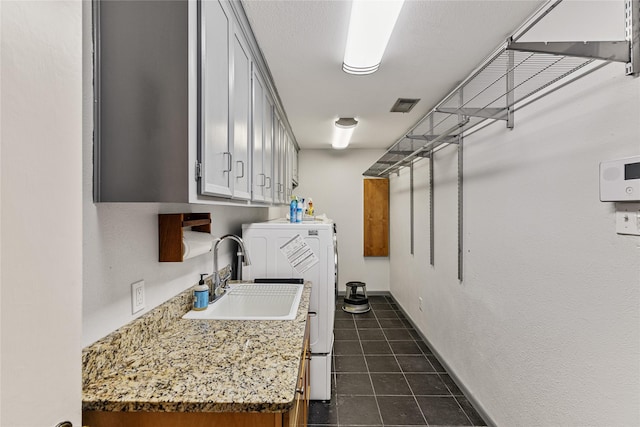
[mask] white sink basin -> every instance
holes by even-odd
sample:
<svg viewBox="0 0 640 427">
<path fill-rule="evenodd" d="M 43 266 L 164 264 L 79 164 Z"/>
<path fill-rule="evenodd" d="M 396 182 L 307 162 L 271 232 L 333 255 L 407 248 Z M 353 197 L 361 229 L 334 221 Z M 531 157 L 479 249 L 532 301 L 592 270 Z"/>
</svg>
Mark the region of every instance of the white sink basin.
<svg viewBox="0 0 640 427">
<path fill-rule="evenodd" d="M 295 319 L 302 293 L 303 285 L 295 284 L 269 284 L 265 283 L 255 284 L 236 284 L 230 285 L 230 289 L 221 297 L 211 304 L 204 310 L 199 311 L 191 310 L 182 317 L 185 319 L 239 320 L 291 320 Z"/>
</svg>

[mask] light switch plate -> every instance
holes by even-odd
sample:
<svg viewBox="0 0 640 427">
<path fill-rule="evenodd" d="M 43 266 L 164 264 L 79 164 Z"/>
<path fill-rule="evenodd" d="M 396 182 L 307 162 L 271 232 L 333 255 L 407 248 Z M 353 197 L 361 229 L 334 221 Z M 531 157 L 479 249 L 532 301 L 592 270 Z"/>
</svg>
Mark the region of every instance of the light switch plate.
<svg viewBox="0 0 640 427">
<path fill-rule="evenodd" d="M 616 203 L 616 231 L 618 234 L 631 235 L 640 235 L 640 203 Z"/>
<path fill-rule="evenodd" d="M 144 309 L 145 307 L 145 295 L 144 280 L 139 280 L 141 281 L 135 282 L 131 286 L 132 315 Z"/>
</svg>

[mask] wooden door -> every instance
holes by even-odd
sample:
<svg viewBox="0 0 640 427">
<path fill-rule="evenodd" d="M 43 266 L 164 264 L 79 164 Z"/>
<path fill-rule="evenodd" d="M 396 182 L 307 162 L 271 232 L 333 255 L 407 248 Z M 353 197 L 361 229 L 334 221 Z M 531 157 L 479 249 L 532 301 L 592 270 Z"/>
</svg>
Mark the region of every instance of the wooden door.
<svg viewBox="0 0 640 427">
<path fill-rule="evenodd" d="M 364 232 L 363 236 L 364 248 L 364 256 L 369 256 L 373 257 L 389 255 L 389 181 L 386 179 L 364 179 Z"/>
</svg>

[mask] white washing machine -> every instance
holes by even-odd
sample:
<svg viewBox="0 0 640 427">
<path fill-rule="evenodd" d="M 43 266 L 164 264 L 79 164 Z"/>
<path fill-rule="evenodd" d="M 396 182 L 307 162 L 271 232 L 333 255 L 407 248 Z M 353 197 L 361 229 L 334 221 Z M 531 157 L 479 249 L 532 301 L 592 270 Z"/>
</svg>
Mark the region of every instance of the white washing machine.
<svg viewBox="0 0 640 427">
<path fill-rule="evenodd" d="M 242 268 L 242 278 L 249 281 L 258 278 L 302 278 L 313 283 L 309 307 L 310 319 L 310 345 L 312 354 L 310 366 L 311 387 L 310 400 L 327 400 L 331 398 L 331 367 L 334 319 L 337 287 L 337 242 L 334 223 L 330 220 L 307 221 L 300 223 L 290 223 L 285 218 L 261 223 L 242 224 L 242 236 L 252 264 Z M 303 273 L 296 271 L 281 248 L 298 235 L 304 240 L 318 259 L 317 263 Z"/>
</svg>

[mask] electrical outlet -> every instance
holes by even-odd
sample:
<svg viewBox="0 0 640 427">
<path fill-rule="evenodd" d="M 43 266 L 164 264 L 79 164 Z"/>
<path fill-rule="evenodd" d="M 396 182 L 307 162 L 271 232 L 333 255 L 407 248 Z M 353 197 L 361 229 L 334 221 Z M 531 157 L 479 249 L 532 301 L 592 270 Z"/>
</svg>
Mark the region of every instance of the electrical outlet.
<svg viewBox="0 0 640 427">
<path fill-rule="evenodd" d="M 132 315 L 144 309 L 145 307 L 145 295 L 144 280 L 139 280 L 141 281 L 135 282 L 131 286 Z"/>
<path fill-rule="evenodd" d="M 423 298 L 421 297 L 418 298 L 419 304 L 419 310 L 422 311 L 423 309 Z"/>
</svg>

